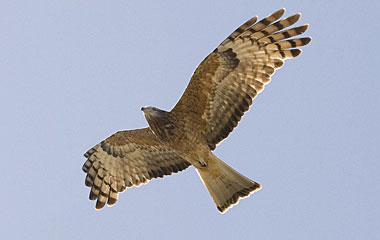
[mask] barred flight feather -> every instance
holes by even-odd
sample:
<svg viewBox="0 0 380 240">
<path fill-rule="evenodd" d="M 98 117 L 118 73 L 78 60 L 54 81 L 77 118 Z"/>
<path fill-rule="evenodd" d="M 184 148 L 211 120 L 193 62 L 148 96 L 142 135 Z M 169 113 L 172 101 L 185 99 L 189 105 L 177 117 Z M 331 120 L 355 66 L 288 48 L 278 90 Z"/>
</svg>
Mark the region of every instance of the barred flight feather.
<svg viewBox="0 0 380 240">
<path fill-rule="evenodd" d="M 228 102 L 237 100 L 230 96 L 240 96 L 242 92 L 251 88 L 245 88 L 240 85 L 237 88 L 233 83 L 240 82 L 254 89 L 256 93 L 245 95 L 252 99 L 263 90 L 265 85 L 269 83 L 271 78 L 275 71 L 283 65 L 285 59 L 297 57 L 302 51 L 297 48 L 306 45 L 311 41 L 311 37 L 307 37 L 288 39 L 301 34 L 306 31 L 308 25 L 304 25 L 286 30 L 285 28 L 292 26 L 299 20 L 301 15 L 298 13 L 278 21 L 284 13 L 284 9 L 280 9 L 262 20 L 256 23 L 257 18 L 255 17 L 249 20 L 236 30 L 212 53 L 201 63 L 191 81 L 192 82 L 200 81 L 196 85 L 201 85 L 208 81 L 212 84 L 211 91 L 207 93 L 207 101 L 205 106 L 199 106 L 195 105 L 191 106 L 185 104 L 180 100 L 172 111 L 183 116 L 187 115 L 184 111 L 186 108 L 188 113 L 202 113 L 202 117 L 205 122 L 205 135 L 209 146 L 211 150 L 215 149 L 216 145 L 227 136 L 234 128 L 243 115 L 249 108 L 245 107 L 243 108 L 238 104 Z M 186 100 L 190 97 L 199 98 L 201 93 L 193 91 L 190 87 L 185 90 Z M 218 65 L 219 67 L 213 72 L 202 72 L 202 65 Z M 202 77 L 204 74 L 213 75 L 210 79 Z M 195 108 L 199 108 L 193 111 L 189 111 L 189 108 Z M 235 111 L 235 109 L 244 109 L 244 111 Z M 232 116 L 229 112 L 235 113 Z M 186 105 L 186 107 L 181 107 L 181 105 Z"/>
<path fill-rule="evenodd" d="M 91 200 L 97 200 L 96 209 L 104 208 L 105 204 L 111 205 L 115 204 L 118 198 L 118 193 L 124 191 L 127 187 L 138 186 L 145 183 L 154 178 L 161 178 L 166 175 L 170 175 L 183 170 L 191 165 L 169 148 L 162 145 L 149 128 L 135 130 L 123 131 L 116 133 L 92 148 L 84 154 L 87 159 L 82 168 L 87 174 L 85 181 L 85 185 L 91 188 L 89 198 Z"/>
</svg>

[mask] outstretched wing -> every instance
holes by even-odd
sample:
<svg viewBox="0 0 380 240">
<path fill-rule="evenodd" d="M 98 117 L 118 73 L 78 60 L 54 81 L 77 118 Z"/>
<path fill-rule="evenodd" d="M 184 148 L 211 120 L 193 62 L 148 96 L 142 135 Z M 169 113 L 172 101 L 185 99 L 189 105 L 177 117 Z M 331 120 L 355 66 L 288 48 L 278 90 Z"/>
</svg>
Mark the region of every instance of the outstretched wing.
<svg viewBox="0 0 380 240">
<path fill-rule="evenodd" d="M 203 129 L 209 147 L 213 150 L 219 142 L 228 136 L 237 125 L 244 113 L 252 103 L 253 98 L 263 90 L 265 84 L 269 82 L 276 69 L 281 67 L 285 59 L 297 57 L 302 51 L 296 48 L 307 44 L 311 41 L 311 37 L 288 39 L 305 32 L 309 25 L 304 25 L 284 30 L 298 21 L 300 14 L 296 14 L 278 21 L 283 14 L 285 10 L 281 9 L 256 23 L 257 17 L 250 19 L 224 40 L 196 69 L 187 88 L 181 98 L 172 111 L 183 118 L 185 122 L 193 121 L 197 121 Z"/>
<path fill-rule="evenodd" d="M 162 177 L 186 169 L 190 164 L 169 148 L 161 144 L 149 128 L 135 130 L 123 131 L 118 132 L 101 142 L 85 153 L 87 160 L 83 166 L 83 171 L 87 173 L 85 185 L 91 188 L 89 198 L 91 200 L 97 200 L 96 207 L 98 209 L 102 208 L 106 204 L 111 205 L 115 204 L 118 198 L 118 193 L 124 191 L 126 187 L 137 186 L 154 178 Z"/>
</svg>

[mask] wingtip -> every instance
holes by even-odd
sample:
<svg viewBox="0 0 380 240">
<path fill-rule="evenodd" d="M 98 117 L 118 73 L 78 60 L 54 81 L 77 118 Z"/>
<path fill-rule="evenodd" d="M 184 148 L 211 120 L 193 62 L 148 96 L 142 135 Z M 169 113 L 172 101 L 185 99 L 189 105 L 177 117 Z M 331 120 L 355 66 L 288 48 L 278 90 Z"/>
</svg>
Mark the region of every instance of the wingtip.
<svg viewBox="0 0 380 240">
<path fill-rule="evenodd" d="M 98 210 L 102 209 L 105 205 L 106 203 L 107 202 L 99 201 L 99 197 L 96 203 L 95 209 Z"/>
<path fill-rule="evenodd" d="M 302 34 L 307 31 L 307 30 L 309 26 L 309 24 L 303 24 L 305 25 L 300 25 L 300 26 L 293 28 L 296 30 L 297 34 L 298 35 Z"/>
<path fill-rule="evenodd" d="M 300 49 L 292 49 L 291 52 L 292 50 L 292 54 L 295 54 L 292 56 L 296 57 L 299 56 L 302 52 L 302 50 Z"/>
<path fill-rule="evenodd" d="M 92 200 L 90 201 L 96 200 L 98 196 L 96 195 L 98 194 L 93 193 L 93 192 L 91 189 L 89 196 L 89 200 Z"/>
<path fill-rule="evenodd" d="M 292 49 L 291 52 L 292 50 L 293 57 L 295 57 L 299 56 L 302 52 L 302 50 L 300 49 Z"/>
<path fill-rule="evenodd" d="M 298 21 L 300 18 L 300 14 L 298 13 L 296 14 L 294 14 L 290 16 L 283 19 L 283 20 L 287 20 L 290 24 L 288 25 L 292 25 L 297 22 L 298 22 Z"/>
<path fill-rule="evenodd" d="M 107 202 L 107 203 L 108 206 L 112 206 L 116 204 L 117 200 L 118 199 L 115 199 L 109 198 Z"/>
<path fill-rule="evenodd" d="M 275 15 L 279 15 L 280 17 L 285 13 L 286 9 L 284 8 L 282 8 L 278 10 L 274 13 L 272 14 Z"/>
<path fill-rule="evenodd" d="M 272 13 L 265 18 L 272 17 L 273 17 L 277 19 L 282 17 L 285 12 L 285 8 L 282 8 Z"/>
<path fill-rule="evenodd" d="M 298 13 L 293 15 L 296 19 L 295 23 L 296 22 L 301 18 L 301 13 Z"/>
<path fill-rule="evenodd" d="M 312 39 L 311 37 L 304 37 L 306 38 L 302 38 L 302 41 L 303 45 L 306 45 L 310 43 Z"/>
</svg>

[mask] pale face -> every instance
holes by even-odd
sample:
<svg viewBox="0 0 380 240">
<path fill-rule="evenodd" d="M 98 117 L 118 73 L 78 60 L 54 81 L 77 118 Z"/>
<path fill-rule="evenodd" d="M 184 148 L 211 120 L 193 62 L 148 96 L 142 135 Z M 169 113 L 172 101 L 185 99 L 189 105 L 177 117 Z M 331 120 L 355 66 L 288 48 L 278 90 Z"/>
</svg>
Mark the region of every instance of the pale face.
<svg viewBox="0 0 380 240">
<path fill-rule="evenodd" d="M 142 107 L 141 110 L 142 112 L 143 110 L 144 115 L 149 115 L 155 117 L 153 116 L 157 116 L 160 111 L 160 110 L 154 107 L 148 106 L 144 106 L 146 107 Z"/>
</svg>

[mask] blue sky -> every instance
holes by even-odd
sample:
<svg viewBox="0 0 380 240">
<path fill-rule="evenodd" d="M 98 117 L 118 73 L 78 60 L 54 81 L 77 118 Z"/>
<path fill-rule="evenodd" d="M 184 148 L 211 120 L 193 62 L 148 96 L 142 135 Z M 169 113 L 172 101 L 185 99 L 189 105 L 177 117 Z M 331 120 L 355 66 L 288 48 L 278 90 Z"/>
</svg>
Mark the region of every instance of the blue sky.
<svg viewBox="0 0 380 240">
<path fill-rule="evenodd" d="M 0 120 L 2 158 L 1 162 L 0 233 L 3 239 L 81 239 L 85 238 L 136 239 L 378 239 L 380 219 L 380 89 L 378 64 L 380 20 L 378 16 L 380 5 L 377 1 L 223 1 L 199 1 L 152 2 L 112 1 L 1 1 L 0 6 L 0 100 L 2 114 Z M 263 189 L 244 200 L 223 215 L 219 214 L 211 198 L 193 168 L 166 178 L 152 181 L 142 187 L 128 189 L 120 195 L 117 205 L 95 212 L 94 203 L 88 200 L 89 189 L 84 186 L 84 174 L 81 169 L 85 160 L 82 154 L 91 147 L 118 130 L 139 128 L 147 125 L 140 108 L 149 104 L 169 111 L 182 94 L 196 66 L 237 27 L 252 16 L 264 17 L 283 6 L 287 9 L 286 16 L 302 12 L 300 24 L 309 23 L 310 27 L 305 36 L 313 36 L 312 41 L 297 59 L 287 60 L 283 68 L 279 70 L 234 131 L 214 152 L 217 156 L 248 177 L 262 184 Z"/>
</svg>

